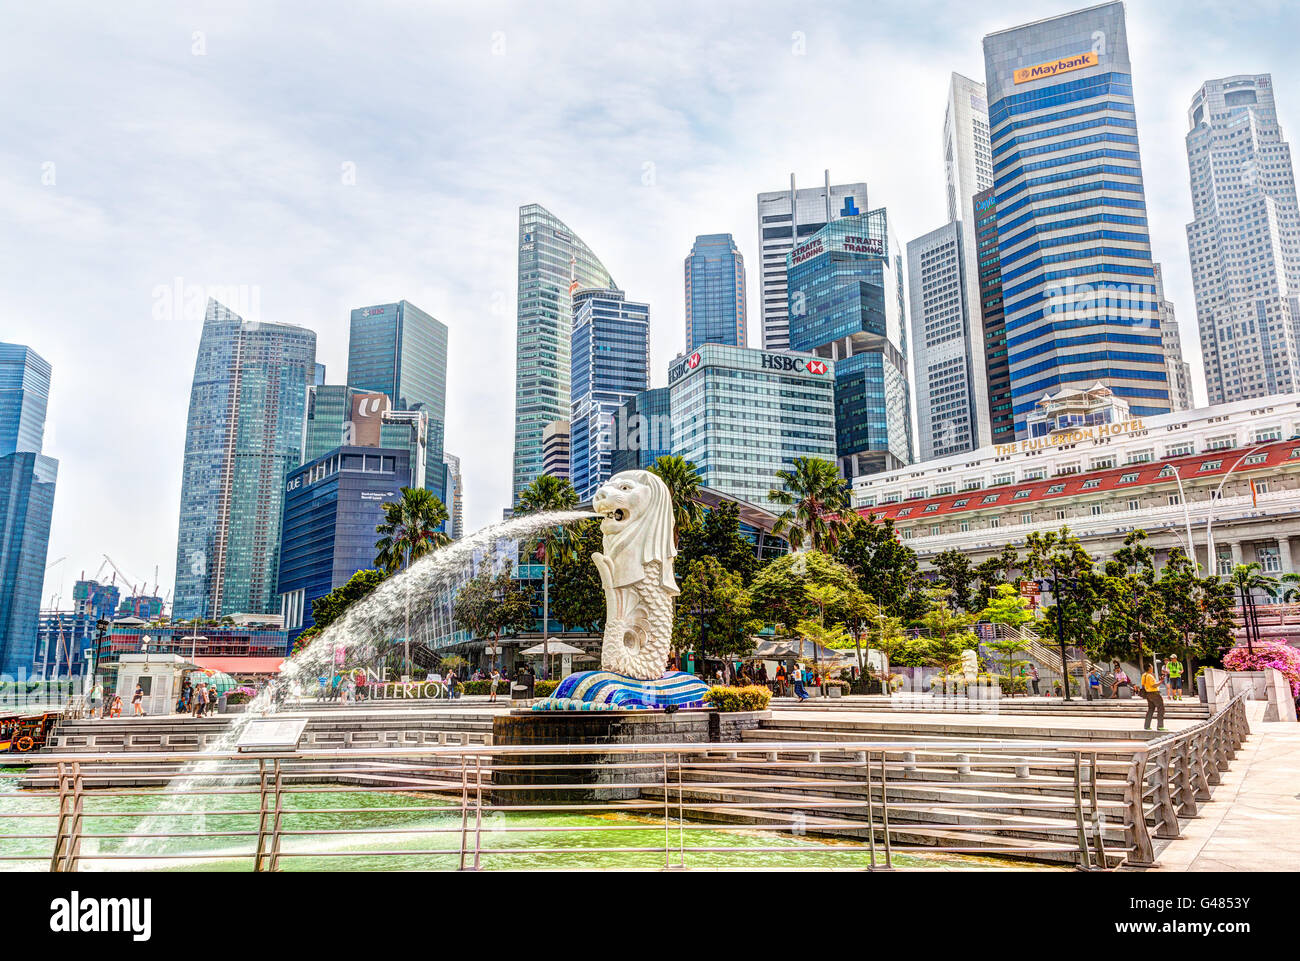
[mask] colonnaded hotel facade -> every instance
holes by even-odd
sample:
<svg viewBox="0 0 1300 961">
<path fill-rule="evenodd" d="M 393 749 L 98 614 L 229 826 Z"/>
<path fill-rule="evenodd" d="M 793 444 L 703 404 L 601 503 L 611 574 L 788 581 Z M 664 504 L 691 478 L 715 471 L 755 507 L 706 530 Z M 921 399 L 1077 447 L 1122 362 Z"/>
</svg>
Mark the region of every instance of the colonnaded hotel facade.
<svg viewBox="0 0 1300 961">
<path fill-rule="evenodd" d="M 1099 384 L 1088 390 L 1066 391 L 1040 401 L 1029 423 L 1035 436 L 886 473 L 857 478 L 853 486 L 854 505 L 860 512 L 893 520 L 904 542 L 926 561 L 951 548 L 965 552 L 977 563 L 999 553 L 1007 543 L 1022 549 L 1028 534 L 1070 528 L 1094 557 L 1108 559 L 1133 529 L 1144 529 L 1161 565 L 1175 547 L 1185 546 L 1189 524 L 1197 560 L 1208 573 L 1228 574 L 1234 564 L 1256 562 L 1270 575 L 1300 571 L 1300 501 L 1300 394 L 1293 393 L 1153 416 L 1137 416 L 1107 388 Z M 1210 565 L 1207 550 L 1207 521 L 1213 541 L 1214 563 Z"/>
</svg>

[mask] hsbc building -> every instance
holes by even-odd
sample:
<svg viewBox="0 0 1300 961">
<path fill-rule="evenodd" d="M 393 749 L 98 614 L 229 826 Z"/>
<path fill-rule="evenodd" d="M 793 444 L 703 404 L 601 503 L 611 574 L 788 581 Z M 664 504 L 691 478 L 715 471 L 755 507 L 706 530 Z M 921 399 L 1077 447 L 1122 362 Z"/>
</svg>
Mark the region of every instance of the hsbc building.
<svg viewBox="0 0 1300 961">
<path fill-rule="evenodd" d="M 707 344 L 672 361 L 668 374 L 672 429 L 672 453 L 696 464 L 704 486 L 765 508 L 781 510 L 768 498 L 779 470 L 789 469 L 796 457 L 820 457 L 832 462 L 836 461 L 835 376 L 834 361 L 806 353 L 780 352 Z"/>
</svg>

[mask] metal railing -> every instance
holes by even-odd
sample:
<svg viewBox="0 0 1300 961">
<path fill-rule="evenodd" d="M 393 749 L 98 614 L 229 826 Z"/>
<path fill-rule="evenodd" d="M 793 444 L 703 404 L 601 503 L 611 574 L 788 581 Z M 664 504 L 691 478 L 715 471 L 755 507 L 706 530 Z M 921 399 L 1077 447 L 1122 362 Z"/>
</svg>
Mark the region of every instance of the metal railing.
<svg viewBox="0 0 1300 961">
<path fill-rule="evenodd" d="M 0 792 L 0 864 L 54 871 L 228 863 L 270 872 L 297 865 L 319 869 L 416 866 L 433 869 L 752 866 L 765 854 L 797 859 L 798 864 L 875 869 L 934 865 L 936 856 L 975 855 L 1050 862 L 1090 870 L 1155 863 L 1154 840 L 1178 837 L 1179 819 L 1194 816 L 1248 732 L 1243 694 L 1203 724 L 1156 741 L 1064 742 L 955 739 L 906 741 L 758 742 L 695 744 L 481 746 L 209 755 L 180 782 L 164 762 L 194 762 L 193 755 L 149 754 L 30 756 L 19 788 Z"/>
</svg>

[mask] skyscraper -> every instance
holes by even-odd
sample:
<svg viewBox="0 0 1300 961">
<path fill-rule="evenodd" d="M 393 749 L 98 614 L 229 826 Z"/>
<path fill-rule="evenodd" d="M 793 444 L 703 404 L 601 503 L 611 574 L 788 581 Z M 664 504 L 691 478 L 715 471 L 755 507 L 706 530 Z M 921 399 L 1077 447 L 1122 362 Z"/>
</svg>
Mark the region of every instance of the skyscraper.
<svg viewBox="0 0 1300 961">
<path fill-rule="evenodd" d="M 834 361 L 838 465 L 846 479 L 912 464 L 913 458 L 909 369 L 909 341 L 906 316 L 902 257 L 889 229 L 885 208 L 836 220 L 787 254 L 790 305 L 789 348 Z"/>
<path fill-rule="evenodd" d="M 570 419 L 570 357 L 573 310 L 572 296 L 579 288 L 616 288 L 615 282 L 593 251 L 562 222 L 539 204 L 520 207 L 519 230 L 516 367 L 516 410 L 511 502 L 517 502 L 519 493 L 543 472 L 543 431 L 548 423 Z"/>
<path fill-rule="evenodd" d="M 797 189 L 793 172 L 788 190 L 760 193 L 757 198 L 757 221 L 760 251 L 763 345 L 766 350 L 792 349 L 789 332 L 789 310 L 787 271 L 787 255 L 795 245 L 809 238 L 831 222 L 843 217 L 856 216 L 867 208 L 867 186 L 864 182 L 831 186 L 828 170 L 822 187 Z"/>
<path fill-rule="evenodd" d="M 963 222 L 949 223 L 907 244 L 910 318 L 915 365 L 915 384 L 919 439 L 919 457 L 923 461 L 976 449 L 976 406 L 984 403 L 987 391 L 976 388 L 972 374 L 973 352 L 982 348 L 981 339 L 971 338 L 971 329 L 979 330 L 979 325 L 968 323 L 972 313 L 966 284 Z"/>
<path fill-rule="evenodd" d="M 573 318 L 571 360 L 570 479 L 580 499 L 587 499 L 611 474 L 615 415 L 626 400 L 649 387 L 649 305 L 627 301 L 622 290 L 580 290 L 573 295 Z"/>
<path fill-rule="evenodd" d="M 1291 153 L 1279 124 L 1270 74 L 1235 76 L 1206 82 L 1192 100 L 1186 139 L 1194 217 L 1187 230 L 1198 324 L 1210 405 L 1300 390 L 1300 219 Z"/>
<path fill-rule="evenodd" d="M 989 134 L 988 113 L 985 85 L 955 72 L 951 75 L 944 121 L 943 135 L 948 221 L 959 225 L 966 311 L 962 335 L 968 360 L 967 380 L 972 398 L 970 440 L 971 450 L 991 442 L 991 419 L 986 399 L 988 392 L 988 362 L 984 348 L 982 327 L 977 295 L 980 274 L 975 219 L 970 215 L 975 195 L 994 186 Z"/>
<path fill-rule="evenodd" d="M 16 676 L 20 671 L 31 672 L 35 658 L 41 595 L 44 581 L 58 461 L 41 453 L 52 366 L 27 346 L 0 343 L 0 673 Z"/>
<path fill-rule="evenodd" d="M 1003 308 L 995 191 L 990 188 L 976 194 L 972 201 L 970 219 L 974 222 L 978 272 L 978 309 L 972 309 L 972 324 L 977 315 L 980 322 L 977 326 L 982 331 L 982 352 L 985 358 L 990 426 L 989 443 L 996 445 L 1012 444 L 1016 438 L 1012 405 L 1006 329 Z"/>
<path fill-rule="evenodd" d="M 746 347 L 747 329 L 746 314 L 747 310 L 744 262 L 731 234 L 698 235 L 684 265 L 686 346 L 689 352 L 705 342 Z"/>
<path fill-rule="evenodd" d="M 173 613 L 176 618 L 215 617 L 238 613 L 269 614 L 277 610 L 276 595 L 282 507 L 287 474 L 300 463 L 308 385 L 315 380 L 315 333 L 296 326 L 245 321 L 215 300 L 208 301 L 198 352 L 188 414 L 181 496 Z"/>
<path fill-rule="evenodd" d="M 442 465 L 446 415 L 446 378 L 448 358 L 448 327 L 406 300 L 394 303 L 354 309 L 351 313 L 347 386 L 361 391 L 379 391 L 389 396 L 393 410 L 425 410 L 429 416 L 427 464 Z M 442 499 L 442 470 L 426 471 L 426 487 Z"/>
<path fill-rule="evenodd" d="M 672 434 L 671 402 L 670 391 L 667 387 L 643 390 L 626 400 L 617 413 L 614 428 L 614 449 L 611 465 L 611 473 L 616 474 L 626 470 L 646 469 L 655 464 L 659 457 L 671 454 Z"/>
<path fill-rule="evenodd" d="M 453 539 L 460 539 L 464 534 L 463 521 L 464 499 L 464 489 L 461 468 L 461 462 L 458 456 L 444 452 L 444 462 L 447 480 L 446 488 L 448 496 L 446 506 L 451 519 L 447 531 Z"/>
<path fill-rule="evenodd" d="M 1171 405 L 1156 299 L 1123 4 L 1115 1 L 985 36 L 984 45 L 1005 319 L 1016 435 L 1024 436 L 1026 416 L 1039 399 L 1064 387 L 1087 388 L 1100 381 L 1128 403 L 1136 416 L 1169 412 Z"/>
<path fill-rule="evenodd" d="M 1194 405 L 1191 388 L 1191 367 L 1184 359 L 1181 346 L 1181 339 L 1173 303 L 1165 298 L 1162 268 L 1160 264 L 1155 264 L 1155 284 L 1157 300 L 1160 306 L 1160 330 L 1166 363 L 1172 409 L 1176 411 L 1192 409 Z"/>
</svg>

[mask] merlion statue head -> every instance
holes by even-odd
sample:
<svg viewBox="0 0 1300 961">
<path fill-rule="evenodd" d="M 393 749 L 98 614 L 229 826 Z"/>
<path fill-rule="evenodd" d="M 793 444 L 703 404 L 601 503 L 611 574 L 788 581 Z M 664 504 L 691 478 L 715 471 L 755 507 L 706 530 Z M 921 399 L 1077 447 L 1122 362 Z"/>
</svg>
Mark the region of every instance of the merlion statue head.
<svg viewBox="0 0 1300 961">
<path fill-rule="evenodd" d="M 597 490 L 592 501 L 592 509 L 602 515 L 603 552 L 612 569 L 613 587 L 626 587 L 646 578 L 645 565 L 653 561 L 660 561 L 660 581 L 663 587 L 675 594 L 679 592 L 673 573 L 673 559 L 677 552 L 674 542 L 674 523 L 671 498 L 667 487 L 659 477 L 647 470 L 629 470 L 615 475 Z"/>
</svg>

